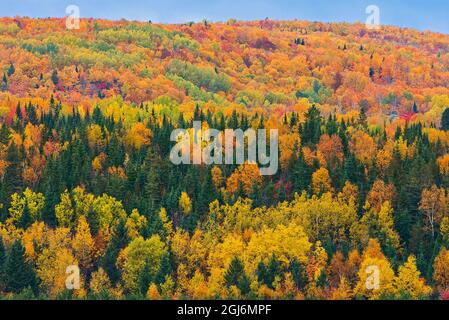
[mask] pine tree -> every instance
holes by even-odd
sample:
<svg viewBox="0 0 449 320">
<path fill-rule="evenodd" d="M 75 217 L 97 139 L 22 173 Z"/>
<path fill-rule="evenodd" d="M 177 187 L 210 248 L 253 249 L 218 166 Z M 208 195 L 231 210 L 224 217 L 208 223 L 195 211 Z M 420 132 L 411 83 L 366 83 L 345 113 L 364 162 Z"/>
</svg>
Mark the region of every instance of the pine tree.
<svg viewBox="0 0 449 320">
<path fill-rule="evenodd" d="M 412 108 L 413 113 L 416 113 L 414 114 L 418 113 L 418 107 L 416 103 L 416 101 L 415 101 Z"/>
<path fill-rule="evenodd" d="M 441 121 L 442 130 L 447 131 L 449 131 L 449 108 L 446 108 L 444 112 L 443 113 Z"/>
<path fill-rule="evenodd" d="M 51 78 L 52 81 L 55 86 L 57 86 L 59 82 L 58 74 L 56 70 L 55 69 L 52 73 Z"/>
<path fill-rule="evenodd" d="M 6 159 L 8 161 L 9 165 L 6 170 L 4 181 L 6 182 L 9 195 L 20 191 L 21 186 L 22 182 L 21 158 L 20 152 L 18 148 L 13 141 L 9 146 L 7 150 Z"/>
<path fill-rule="evenodd" d="M 145 191 L 145 196 L 147 200 L 146 207 L 149 213 L 154 213 L 159 210 L 160 206 L 161 196 L 161 171 L 160 160 L 156 153 L 153 150 L 149 149 L 145 161 L 146 178 Z"/>
<path fill-rule="evenodd" d="M 198 206 L 197 210 L 201 215 L 207 213 L 209 209 L 209 204 L 216 198 L 216 194 L 215 189 L 213 185 L 211 173 L 210 169 L 206 169 L 206 174 L 200 190 L 199 197 L 197 202 Z"/>
<path fill-rule="evenodd" d="M 281 276 L 281 272 L 282 272 L 280 264 L 275 254 L 273 254 L 268 265 L 267 272 L 266 281 L 266 285 L 272 289 L 274 289 L 273 285 L 276 278 Z"/>
<path fill-rule="evenodd" d="M 372 80 L 374 79 L 375 71 L 373 67 L 370 67 L 369 72 L 369 76 Z"/>
<path fill-rule="evenodd" d="M 9 78 L 11 76 L 15 73 L 15 68 L 13 64 L 12 63 L 9 67 L 7 73 Z"/>
<path fill-rule="evenodd" d="M 111 240 L 108 246 L 104 255 L 100 261 L 100 265 L 107 273 L 112 284 L 116 284 L 120 278 L 121 274 L 119 270 L 117 269 L 116 264 L 117 259 L 121 250 L 126 247 L 130 239 L 129 240 L 128 232 L 125 225 L 125 222 L 122 218 L 119 222 L 115 230 Z"/>
<path fill-rule="evenodd" d="M 36 289 L 36 276 L 32 267 L 26 260 L 25 255 L 25 250 L 20 241 L 14 242 L 8 255 L 5 262 L 4 270 L 6 277 L 6 291 L 14 293 L 19 293 L 23 290 L 29 288 Z"/>
<path fill-rule="evenodd" d="M 6 124 L 4 123 L 3 123 L 0 129 L 0 143 L 6 145 L 8 145 L 10 137 L 9 138 L 10 133 L 8 128 Z"/>
<path fill-rule="evenodd" d="M 162 284 L 165 280 L 167 275 L 170 275 L 172 271 L 172 264 L 170 252 L 166 252 L 162 257 L 158 273 L 156 275 L 155 280 L 154 282 L 158 285 Z"/>
<path fill-rule="evenodd" d="M 287 197 L 283 181 L 280 181 L 279 189 L 278 190 L 277 199 L 279 203 L 285 202 Z"/>
<path fill-rule="evenodd" d="M 361 127 L 366 129 L 368 126 L 367 120 L 367 116 L 366 112 L 368 107 L 366 101 L 362 103 L 361 102 L 360 108 L 359 123 Z"/>
<path fill-rule="evenodd" d="M 252 183 L 250 192 L 249 197 L 253 202 L 253 207 L 258 208 L 256 207 L 260 207 L 263 205 L 262 201 L 262 197 L 260 188 L 258 183 Z"/>
<path fill-rule="evenodd" d="M 305 161 L 302 149 L 297 159 L 294 163 L 292 169 L 292 174 L 293 190 L 300 194 L 304 191 L 309 187 L 311 182 L 312 170 Z"/>
<path fill-rule="evenodd" d="M 24 230 L 28 229 L 28 228 L 33 222 L 28 206 L 29 205 L 25 205 L 24 208 L 22 215 L 20 218 L 19 225 L 19 227 L 23 229 Z"/>
<path fill-rule="evenodd" d="M 153 275 L 151 270 L 150 265 L 151 262 L 147 259 L 147 260 L 142 271 L 139 275 L 139 279 L 140 295 L 145 296 L 151 283 L 153 282 Z"/>
<path fill-rule="evenodd" d="M 0 236 L 0 293 L 5 287 L 5 275 L 4 271 L 6 258 L 6 253 L 3 241 L 3 240 Z"/>
<path fill-rule="evenodd" d="M 256 272 L 258 280 L 259 283 L 264 284 L 267 282 L 267 270 L 266 266 L 262 260 L 261 260 L 258 265 Z"/>
<path fill-rule="evenodd" d="M 15 111 L 17 118 L 17 119 L 21 121 L 23 118 L 22 109 L 21 111 L 21 106 L 20 102 L 19 102 L 16 108 L 16 113 Z"/>
<path fill-rule="evenodd" d="M 231 286 L 236 286 L 238 283 L 238 281 L 244 271 L 244 269 L 243 265 L 240 261 L 240 259 L 236 257 L 234 257 L 231 262 L 231 263 L 226 271 L 224 275 L 224 279 L 226 284 L 226 286 L 230 287 Z"/>
<path fill-rule="evenodd" d="M 9 90 L 8 89 L 8 80 L 5 74 L 3 74 L 2 82 L 1 85 L 0 89 L 3 91 Z"/>
<path fill-rule="evenodd" d="M 304 144 L 311 144 L 315 145 L 319 142 L 321 134 L 321 122 L 322 120 L 320 112 L 315 106 L 312 106 L 305 115 L 307 120 L 305 121 L 302 135 L 302 139 Z"/>
<path fill-rule="evenodd" d="M 298 289 L 302 289 L 306 286 L 307 282 L 307 279 L 306 274 L 304 268 L 303 269 L 301 265 L 296 259 L 291 262 L 290 267 L 290 271 L 291 273 L 296 286 Z"/>
<path fill-rule="evenodd" d="M 244 267 L 240 260 L 235 256 L 232 261 L 224 275 L 225 283 L 227 287 L 236 286 L 240 291 L 244 295 L 248 294 L 250 290 L 249 285 L 249 280 L 246 274 L 245 275 Z"/>
</svg>

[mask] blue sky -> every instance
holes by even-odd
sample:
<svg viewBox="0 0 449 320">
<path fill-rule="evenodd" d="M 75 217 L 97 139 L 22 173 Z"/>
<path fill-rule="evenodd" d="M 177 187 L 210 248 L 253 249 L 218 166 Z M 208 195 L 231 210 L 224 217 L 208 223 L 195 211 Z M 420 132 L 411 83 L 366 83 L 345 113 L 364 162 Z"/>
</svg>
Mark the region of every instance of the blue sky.
<svg viewBox="0 0 449 320">
<path fill-rule="evenodd" d="M 416 28 L 422 30 L 431 30 L 449 34 L 449 0 L 443 0 L 118 0 L 0 0 L 0 16 L 60 17 L 65 16 L 65 8 L 69 5 L 77 5 L 80 9 L 81 17 L 95 17 L 113 19 L 125 18 L 129 20 L 151 20 L 155 22 L 176 23 L 207 19 L 211 21 L 225 21 L 232 17 L 240 20 L 254 20 L 268 17 L 272 19 L 300 19 L 316 21 L 342 21 L 353 22 L 366 20 L 365 8 L 373 3 L 381 9 L 381 23 Z"/>
</svg>

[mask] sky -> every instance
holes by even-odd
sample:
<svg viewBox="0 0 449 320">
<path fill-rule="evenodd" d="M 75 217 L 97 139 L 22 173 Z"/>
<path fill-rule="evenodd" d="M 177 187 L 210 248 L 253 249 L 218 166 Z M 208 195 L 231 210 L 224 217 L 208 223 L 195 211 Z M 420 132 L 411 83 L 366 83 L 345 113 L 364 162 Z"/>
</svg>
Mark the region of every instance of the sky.
<svg viewBox="0 0 449 320">
<path fill-rule="evenodd" d="M 443 0 L 0 0 L 0 17 L 9 16 L 50 17 L 65 17 L 67 5 L 75 5 L 79 7 L 81 17 L 94 18 L 120 19 L 149 21 L 164 23 L 179 23 L 204 20 L 215 21 L 226 21 L 231 18 L 239 20 L 256 20 L 268 18 L 279 20 L 291 20 L 295 19 L 328 22 L 365 22 L 368 16 L 365 11 L 367 6 L 376 4 L 379 8 L 381 24 L 415 28 L 421 30 L 429 30 L 449 34 L 449 0 Z"/>
</svg>

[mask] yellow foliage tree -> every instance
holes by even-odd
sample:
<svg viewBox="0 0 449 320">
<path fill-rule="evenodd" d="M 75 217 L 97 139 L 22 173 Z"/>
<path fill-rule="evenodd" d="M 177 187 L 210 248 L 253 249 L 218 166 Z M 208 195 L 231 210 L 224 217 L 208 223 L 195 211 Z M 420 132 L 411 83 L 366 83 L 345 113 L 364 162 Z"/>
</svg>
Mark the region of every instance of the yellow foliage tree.
<svg viewBox="0 0 449 320">
<path fill-rule="evenodd" d="M 85 216 L 81 216 L 78 221 L 78 223 L 75 236 L 72 242 L 72 246 L 74 254 L 80 265 L 80 268 L 84 270 L 88 270 L 92 268 L 96 255 L 95 247 L 95 243 L 90 231 L 90 228 L 86 220 Z"/>
<path fill-rule="evenodd" d="M 126 223 L 126 227 L 130 238 L 133 239 L 137 238 L 141 233 L 142 229 L 147 225 L 147 220 L 145 216 L 139 214 L 138 210 L 137 209 L 133 209 L 133 210 L 129 217 L 127 218 Z"/>
<path fill-rule="evenodd" d="M 72 201 L 70 195 L 66 189 L 61 195 L 61 199 L 59 204 L 55 206 L 55 213 L 58 224 L 58 226 L 63 227 L 72 227 L 74 216 L 74 211 Z"/>
<path fill-rule="evenodd" d="M 315 194 L 319 195 L 327 192 L 331 192 L 332 193 L 334 191 L 332 185 L 328 170 L 325 168 L 321 168 L 312 174 L 312 189 L 314 193 Z"/>
<path fill-rule="evenodd" d="M 99 268 L 96 272 L 92 273 L 90 282 L 89 287 L 92 293 L 96 294 L 97 295 L 104 293 L 108 293 L 110 292 L 112 288 L 111 286 L 111 282 L 107 274 L 104 270 L 103 268 Z"/>
<path fill-rule="evenodd" d="M 186 216 L 190 214 L 192 209 L 192 204 L 190 198 L 186 192 L 182 192 L 182 193 L 179 199 L 179 208 L 182 213 Z"/>
<path fill-rule="evenodd" d="M 449 289 L 449 250 L 443 248 L 437 257 L 434 262 L 434 271 L 433 278 L 436 284 L 438 290 L 441 292 L 445 291 Z"/>
<path fill-rule="evenodd" d="M 421 278 L 421 274 L 416 265 L 416 258 L 410 255 L 405 264 L 399 267 L 398 274 L 394 281 L 394 285 L 397 295 L 401 296 L 406 295 L 406 297 L 413 299 L 418 299 L 428 297 L 432 293 L 432 289 L 425 284 L 425 280 Z"/>
<path fill-rule="evenodd" d="M 393 284 L 395 275 L 390 263 L 382 252 L 378 240 L 370 239 L 368 246 L 364 253 L 358 274 L 358 282 L 355 289 L 356 294 L 367 298 L 373 300 L 379 299 L 385 296 L 392 295 L 395 293 Z"/>
<path fill-rule="evenodd" d="M 161 300 L 161 296 L 158 289 L 157 285 L 153 283 L 151 283 L 148 289 L 147 294 L 147 298 L 150 300 Z"/>
</svg>

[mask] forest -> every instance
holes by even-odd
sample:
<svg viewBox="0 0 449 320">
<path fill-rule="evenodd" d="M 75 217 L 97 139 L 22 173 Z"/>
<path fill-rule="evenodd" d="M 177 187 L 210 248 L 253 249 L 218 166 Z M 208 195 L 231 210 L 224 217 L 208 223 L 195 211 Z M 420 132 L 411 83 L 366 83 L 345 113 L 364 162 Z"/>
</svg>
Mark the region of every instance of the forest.
<svg viewBox="0 0 449 320">
<path fill-rule="evenodd" d="M 79 30 L 66 30 L 64 19 L 0 18 L 0 299 L 87 299 L 91 300 L 164 299 L 449 300 L 449 35 L 385 26 L 380 30 L 369 30 L 362 24 L 262 20 L 249 22 L 231 20 L 221 23 L 158 24 L 147 22 L 82 19 Z M 168 159 L 174 142 L 169 139 L 174 129 L 191 129 L 194 121 L 201 121 L 203 128 L 255 130 L 275 129 L 279 131 L 279 171 L 273 176 L 261 176 L 258 164 L 228 165 L 175 165 Z M 80 288 L 71 291 L 66 284 L 68 266 L 80 267 Z M 369 287 L 372 267 L 379 271 L 379 284 Z"/>
</svg>

